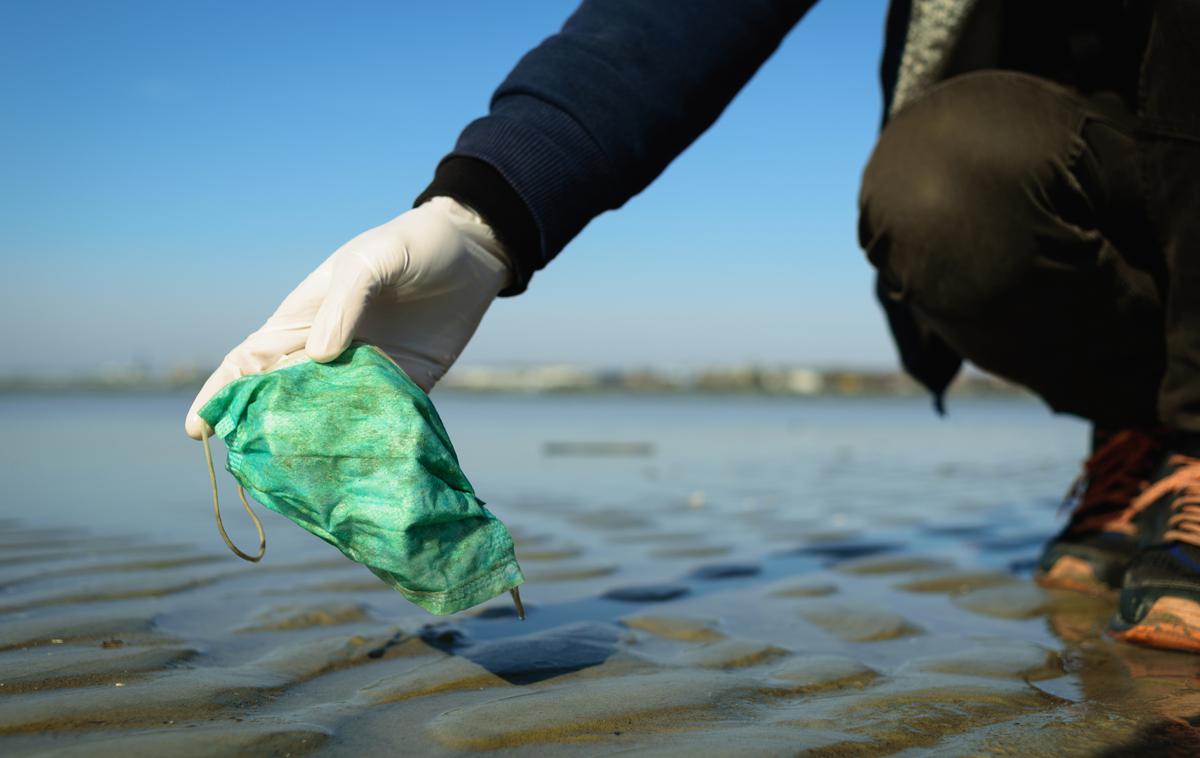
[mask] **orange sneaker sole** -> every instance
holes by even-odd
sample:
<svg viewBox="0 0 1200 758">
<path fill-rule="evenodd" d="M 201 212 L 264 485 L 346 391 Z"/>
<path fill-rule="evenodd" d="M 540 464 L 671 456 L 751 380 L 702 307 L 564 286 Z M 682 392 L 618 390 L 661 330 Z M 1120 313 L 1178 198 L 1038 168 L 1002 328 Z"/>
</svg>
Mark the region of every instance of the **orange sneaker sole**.
<svg viewBox="0 0 1200 758">
<path fill-rule="evenodd" d="M 1144 618 L 1135 624 L 1127 625 L 1117 620 L 1116 625 L 1110 629 L 1110 635 L 1119 641 L 1164 649 L 1200 653 L 1200 604 L 1190 599 L 1171 597 L 1163 597 L 1156 600 Z"/>
</svg>

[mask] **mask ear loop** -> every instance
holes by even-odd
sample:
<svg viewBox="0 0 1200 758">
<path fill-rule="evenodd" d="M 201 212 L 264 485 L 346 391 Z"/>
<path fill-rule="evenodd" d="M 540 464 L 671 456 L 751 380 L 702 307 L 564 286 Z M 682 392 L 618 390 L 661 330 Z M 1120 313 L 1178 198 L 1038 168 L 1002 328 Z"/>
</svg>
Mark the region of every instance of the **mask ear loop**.
<svg viewBox="0 0 1200 758">
<path fill-rule="evenodd" d="M 225 543 L 235 555 L 249 562 L 258 562 L 264 556 L 266 545 L 265 534 L 261 521 L 248 504 L 243 487 L 239 484 L 238 489 L 241 502 L 255 525 L 259 540 L 259 549 L 257 555 L 251 555 L 244 552 L 235 545 L 227 534 L 223 525 L 220 511 L 216 477 L 209 442 L 209 433 L 206 426 L 202 432 L 202 438 L 205 456 L 212 489 L 214 512 L 219 532 Z"/>
<path fill-rule="evenodd" d="M 525 611 L 520 596 L 518 588 L 515 587 L 510 590 L 510 594 L 514 604 L 519 620 L 525 620 Z"/>
</svg>

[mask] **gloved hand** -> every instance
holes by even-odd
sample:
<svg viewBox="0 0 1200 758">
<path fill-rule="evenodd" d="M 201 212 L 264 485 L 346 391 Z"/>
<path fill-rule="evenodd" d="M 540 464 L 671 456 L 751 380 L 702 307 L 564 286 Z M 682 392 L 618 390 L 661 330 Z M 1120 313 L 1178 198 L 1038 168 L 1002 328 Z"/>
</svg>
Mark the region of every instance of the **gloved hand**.
<svg viewBox="0 0 1200 758">
<path fill-rule="evenodd" d="M 355 339 L 373 344 L 389 354 L 420 387 L 428 392 L 460 354 L 493 299 L 508 284 L 511 274 L 507 258 L 491 230 L 478 215 L 448 197 L 436 197 L 386 223 L 362 233 L 339 248 L 289 294 L 265 324 L 233 349 L 203 386 L 186 415 L 186 434 L 199 440 L 206 426 L 195 412 L 228 383 L 243 375 L 264 372 L 301 353 L 323 363 L 338 357 Z"/>
</svg>

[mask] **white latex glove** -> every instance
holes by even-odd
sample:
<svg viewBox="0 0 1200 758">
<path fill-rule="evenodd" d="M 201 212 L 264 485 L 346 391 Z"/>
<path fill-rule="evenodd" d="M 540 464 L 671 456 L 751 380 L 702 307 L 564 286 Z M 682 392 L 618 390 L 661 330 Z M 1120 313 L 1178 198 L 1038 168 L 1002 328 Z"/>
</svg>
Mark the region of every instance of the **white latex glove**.
<svg viewBox="0 0 1200 758">
<path fill-rule="evenodd" d="M 203 386 L 186 415 L 186 434 L 200 440 L 205 426 L 196 411 L 229 382 L 243 375 L 264 372 L 301 353 L 323 363 L 339 356 L 354 339 L 373 344 L 391 356 L 419 386 L 428 392 L 460 354 L 494 298 L 508 284 L 511 274 L 507 258 L 491 230 L 477 214 L 449 198 L 438 196 L 386 223 L 362 233 L 339 248 L 289 294 L 265 324 L 233 349 Z"/>
</svg>

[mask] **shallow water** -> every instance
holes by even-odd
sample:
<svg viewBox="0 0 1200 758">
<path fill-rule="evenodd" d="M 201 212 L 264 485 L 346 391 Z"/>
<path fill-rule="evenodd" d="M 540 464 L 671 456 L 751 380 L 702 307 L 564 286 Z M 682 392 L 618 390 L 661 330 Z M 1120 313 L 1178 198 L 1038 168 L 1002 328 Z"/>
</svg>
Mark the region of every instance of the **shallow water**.
<svg viewBox="0 0 1200 758">
<path fill-rule="evenodd" d="M 325 544 L 261 508 L 270 546 L 262 565 L 246 565 L 225 551 L 212 523 L 202 454 L 179 430 L 187 396 L 8 396 L 0 398 L 5 529 L 0 540 L 0 753 L 7 755 L 527 754 L 531 746 L 580 755 L 882 755 L 912 750 L 945 754 L 1075 755 L 1127 750 L 1197 752 L 1189 724 L 1200 721 L 1200 657 L 1117 646 L 1101 634 L 1113 601 L 1040 591 L 1026 580 L 1031 559 L 1056 527 L 1055 505 L 1084 453 L 1085 427 L 1023 399 L 955 400 L 948 419 L 938 419 L 920 399 L 791 399 L 736 397 L 527 397 L 442 394 L 435 399 L 475 488 L 517 536 L 529 620 L 517 622 L 505 597 L 452 618 L 429 617 Z M 234 506 L 225 515 L 235 539 L 250 544 L 254 534 Z"/>
</svg>

